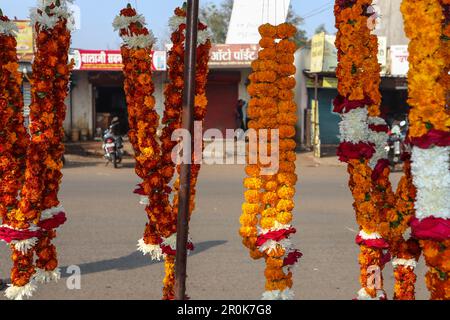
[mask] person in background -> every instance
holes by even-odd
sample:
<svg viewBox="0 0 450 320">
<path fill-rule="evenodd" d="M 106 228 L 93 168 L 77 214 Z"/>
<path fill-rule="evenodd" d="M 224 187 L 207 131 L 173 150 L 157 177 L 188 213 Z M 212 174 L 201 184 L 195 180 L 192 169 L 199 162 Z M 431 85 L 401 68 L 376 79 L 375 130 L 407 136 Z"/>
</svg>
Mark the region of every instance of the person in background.
<svg viewBox="0 0 450 320">
<path fill-rule="evenodd" d="M 241 129 L 245 131 L 247 130 L 247 124 L 248 120 L 247 113 L 247 104 L 244 100 L 240 99 L 239 98 L 235 113 L 236 121 L 236 128 Z"/>
<path fill-rule="evenodd" d="M 248 130 L 248 122 L 249 120 L 247 112 L 248 107 L 248 103 L 246 101 L 242 100 L 244 104 L 242 108 L 243 118 L 243 130 L 246 131 Z"/>
</svg>

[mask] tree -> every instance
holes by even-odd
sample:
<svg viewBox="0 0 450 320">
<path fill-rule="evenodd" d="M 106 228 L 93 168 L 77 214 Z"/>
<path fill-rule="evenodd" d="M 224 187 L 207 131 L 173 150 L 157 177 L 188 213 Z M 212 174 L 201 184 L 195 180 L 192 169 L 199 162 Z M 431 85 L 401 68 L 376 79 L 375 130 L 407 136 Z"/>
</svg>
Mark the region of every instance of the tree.
<svg viewBox="0 0 450 320">
<path fill-rule="evenodd" d="M 298 47 L 302 47 L 306 45 L 307 43 L 307 36 L 306 31 L 300 28 L 304 23 L 304 19 L 296 13 L 293 9 L 291 4 L 290 4 L 286 21 L 287 22 L 297 27 L 297 33 L 294 38 L 294 40 Z"/>
<path fill-rule="evenodd" d="M 199 15 L 199 19 L 207 24 L 212 35 L 212 43 L 225 43 L 233 7 L 233 0 L 223 0 L 221 4 L 218 6 L 210 2 L 205 3 L 200 9 Z M 291 5 L 290 5 L 287 18 L 287 22 L 288 22 L 296 26 L 298 30 L 294 40 L 298 46 L 304 46 L 307 42 L 307 38 L 306 31 L 300 28 L 300 27 L 304 22 L 303 18 L 296 14 Z"/>
<path fill-rule="evenodd" d="M 326 30 L 325 23 L 324 25 L 323 23 L 319 25 L 315 30 L 314 34 L 318 34 L 323 32 L 327 33 L 327 28 Z"/>
<path fill-rule="evenodd" d="M 227 35 L 229 25 L 232 13 L 233 5 L 233 0 L 225 0 L 218 6 L 209 2 L 204 4 L 200 9 L 199 14 L 199 19 L 203 22 L 207 24 L 210 31 L 212 35 L 211 39 L 213 43 L 225 43 Z"/>
</svg>

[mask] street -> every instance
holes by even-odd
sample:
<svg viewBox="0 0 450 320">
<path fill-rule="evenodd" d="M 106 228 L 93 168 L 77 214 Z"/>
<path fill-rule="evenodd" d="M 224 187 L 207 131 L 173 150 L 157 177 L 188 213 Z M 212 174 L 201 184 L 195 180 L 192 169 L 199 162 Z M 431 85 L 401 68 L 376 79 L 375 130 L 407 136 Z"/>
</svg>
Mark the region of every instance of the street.
<svg viewBox="0 0 450 320">
<path fill-rule="evenodd" d="M 160 299 L 164 268 L 163 262 L 155 263 L 136 251 L 137 240 L 142 237 L 146 219 L 144 208 L 138 202 L 138 197 L 131 192 L 139 181 L 133 170 L 133 160 L 126 159 L 122 168 L 116 170 L 101 159 L 67 156 L 68 164 L 63 170 L 64 176 L 60 197 L 68 215 L 68 221 L 59 231 L 56 241 L 63 278 L 56 284 L 41 285 L 32 299 Z M 304 255 L 294 272 L 294 289 L 297 299 L 353 299 L 359 287 L 358 282 L 359 269 L 357 261 L 358 248 L 354 241 L 357 229 L 352 208 L 352 198 L 347 186 L 348 175 L 344 166 L 338 164 L 335 158 L 316 160 L 308 153 L 299 154 L 297 162 L 298 183 L 294 221 L 297 233 L 291 238 Z M 252 261 L 242 243 L 238 233 L 243 195 L 242 181 L 244 176 L 244 168 L 240 165 L 204 166 L 201 170 L 198 184 L 197 207 L 192 219 L 190 233 L 197 248 L 188 258 L 188 295 L 193 299 L 259 299 L 264 289 L 264 260 Z M 2 244 L 0 252 L 0 276 L 4 279 L 8 278 L 11 265 L 8 246 Z M 66 269 L 73 265 L 79 266 L 81 270 L 81 289 L 69 289 L 66 281 L 71 279 Z M 422 258 L 418 268 L 417 299 L 428 299 L 428 294 L 424 282 L 425 269 Z M 392 269 L 389 263 L 384 273 L 388 298 L 392 300 L 393 282 Z M 398 181 L 400 174 L 395 172 L 393 180 Z M 0 299 L 6 299 L 2 293 Z"/>
</svg>

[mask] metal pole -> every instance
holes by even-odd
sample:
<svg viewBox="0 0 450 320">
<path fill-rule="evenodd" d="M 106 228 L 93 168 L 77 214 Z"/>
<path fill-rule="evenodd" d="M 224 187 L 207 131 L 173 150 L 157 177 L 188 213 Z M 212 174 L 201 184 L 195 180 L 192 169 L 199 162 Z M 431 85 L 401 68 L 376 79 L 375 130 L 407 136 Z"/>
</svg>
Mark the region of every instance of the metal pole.
<svg viewBox="0 0 450 320">
<path fill-rule="evenodd" d="M 187 248 L 189 224 L 190 191 L 191 169 L 190 160 L 189 163 L 181 163 L 180 179 L 179 200 L 177 226 L 177 244 L 176 255 L 175 278 L 175 300 L 185 300 L 186 286 Z M 187 0 L 187 23 L 185 53 L 185 63 L 183 109 L 183 128 L 191 133 L 191 140 L 190 145 L 192 146 L 193 123 L 193 112 L 195 97 L 196 54 L 198 26 L 199 0 Z M 182 157 L 185 159 L 191 159 L 192 153 L 192 147 L 188 150 L 182 150 L 189 153 L 188 157 Z"/>
</svg>

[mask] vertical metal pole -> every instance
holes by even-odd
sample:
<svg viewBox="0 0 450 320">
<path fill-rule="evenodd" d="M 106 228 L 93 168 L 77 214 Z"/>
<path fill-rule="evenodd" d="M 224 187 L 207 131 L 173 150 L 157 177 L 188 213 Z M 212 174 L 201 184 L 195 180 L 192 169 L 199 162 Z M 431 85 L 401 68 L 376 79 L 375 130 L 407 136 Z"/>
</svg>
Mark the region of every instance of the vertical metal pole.
<svg viewBox="0 0 450 320">
<path fill-rule="evenodd" d="M 177 244 L 175 274 L 175 300 L 185 300 L 186 296 L 186 286 L 187 246 L 189 225 L 190 189 L 191 167 L 190 163 L 181 163 L 180 179 L 179 198 L 177 229 Z M 183 129 L 189 130 L 192 143 L 193 129 L 193 112 L 195 97 L 196 54 L 198 26 L 199 0 L 187 0 L 187 23 L 185 53 L 185 63 L 183 109 Z M 189 152 L 189 157 L 182 157 L 191 159 L 192 151 L 192 146 L 190 150 L 183 150 L 183 152 Z"/>
</svg>

